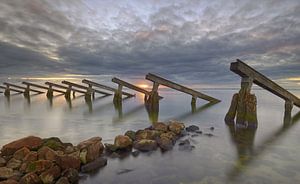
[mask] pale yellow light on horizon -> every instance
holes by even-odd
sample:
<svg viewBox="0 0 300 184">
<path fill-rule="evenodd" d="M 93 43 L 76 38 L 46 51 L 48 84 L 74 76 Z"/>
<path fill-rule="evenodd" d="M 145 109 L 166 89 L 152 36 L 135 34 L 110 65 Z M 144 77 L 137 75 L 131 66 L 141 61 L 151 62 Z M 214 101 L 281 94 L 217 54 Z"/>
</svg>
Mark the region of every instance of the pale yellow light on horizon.
<svg viewBox="0 0 300 184">
<path fill-rule="evenodd" d="M 288 78 L 285 80 L 292 81 L 300 81 L 300 77 L 290 77 L 292 78 Z"/>
<path fill-rule="evenodd" d="M 75 80 L 78 78 L 66 77 L 24 77 L 20 79 L 27 80 Z"/>
<path fill-rule="evenodd" d="M 146 89 L 150 88 L 150 86 L 146 84 L 138 84 L 137 86 L 141 88 Z"/>
</svg>

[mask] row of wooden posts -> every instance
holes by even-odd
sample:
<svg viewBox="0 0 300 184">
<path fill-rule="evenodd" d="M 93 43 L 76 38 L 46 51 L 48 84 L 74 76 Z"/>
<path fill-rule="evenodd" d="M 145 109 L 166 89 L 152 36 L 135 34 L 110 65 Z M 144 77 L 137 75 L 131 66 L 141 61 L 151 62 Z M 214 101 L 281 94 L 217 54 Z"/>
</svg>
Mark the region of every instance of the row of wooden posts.
<svg viewBox="0 0 300 184">
<path fill-rule="evenodd" d="M 118 78 L 113 78 L 112 81 L 118 85 L 118 89 L 92 81 L 91 80 L 83 79 L 81 84 L 74 83 L 69 81 L 61 81 L 62 84 L 58 84 L 50 82 L 45 82 L 45 85 L 41 85 L 29 82 L 22 82 L 24 86 L 3 82 L 4 86 L 0 86 L 4 91 L 4 96 L 10 96 L 11 92 L 23 93 L 25 97 L 29 97 L 31 92 L 40 94 L 45 92 L 33 88 L 37 88 L 47 90 L 47 97 L 52 98 L 54 92 L 64 94 L 67 100 L 71 98 L 71 93 L 81 93 L 85 95 L 85 99 L 89 101 L 93 98 L 95 98 L 95 93 L 107 96 L 114 94 L 113 103 L 118 104 L 122 103 L 123 95 L 129 98 L 136 95 L 123 91 L 123 87 L 126 87 L 137 92 L 143 93 L 145 97 L 144 100 L 149 110 L 158 108 L 159 100 L 163 98 L 159 95 L 158 90 L 160 85 L 165 86 L 190 95 L 192 98 L 191 103 L 192 107 L 195 107 L 197 98 L 205 100 L 211 103 L 218 103 L 220 100 L 200 92 L 184 86 L 150 73 L 148 73 L 145 78 L 146 79 L 153 82 L 153 86 L 151 91 L 148 91 L 135 85 Z M 285 117 L 290 117 L 293 105 L 300 107 L 300 99 L 265 76 L 238 59 L 236 62 L 231 63 L 230 70 L 235 73 L 241 76 L 241 88 L 239 92 L 233 95 L 232 102 L 228 112 L 225 118 L 225 122 L 232 122 L 236 119 L 237 122 L 255 125 L 257 123 L 256 108 L 256 96 L 250 92 L 253 84 L 253 83 L 267 90 L 285 100 Z"/>
</svg>

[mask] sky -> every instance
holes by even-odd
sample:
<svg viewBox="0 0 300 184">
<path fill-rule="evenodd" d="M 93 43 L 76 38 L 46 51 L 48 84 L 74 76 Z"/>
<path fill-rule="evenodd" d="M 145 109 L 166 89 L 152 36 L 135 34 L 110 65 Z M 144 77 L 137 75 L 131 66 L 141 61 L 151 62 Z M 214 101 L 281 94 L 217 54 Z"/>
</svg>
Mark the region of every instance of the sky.
<svg viewBox="0 0 300 184">
<path fill-rule="evenodd" d="M 1 0 L 0 8 L 0 76 L 37 76 L 65 74 L 88 75 L 114 75 L 126 77 L 142 77 L 149 72 L 183 83 L 195 84 L 199 83 L 220 85 L 230 83 L 236 83 L 241 79 L 229 70 L 230 63 L 238 58 L 272 79 L 282 84 L 300 86 L 300 0 L 294 0 L 248 0 L 215 0 L 124 0 L 120 1 L 96 0 Z"/>
</svg>

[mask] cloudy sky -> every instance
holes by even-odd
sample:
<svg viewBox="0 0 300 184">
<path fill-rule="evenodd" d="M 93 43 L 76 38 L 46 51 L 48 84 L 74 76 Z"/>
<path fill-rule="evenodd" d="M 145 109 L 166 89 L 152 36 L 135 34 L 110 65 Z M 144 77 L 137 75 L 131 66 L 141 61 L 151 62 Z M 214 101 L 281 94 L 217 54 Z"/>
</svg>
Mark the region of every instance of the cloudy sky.
<svg viewBox="0 0 300 184">
<path fill-rule="evenodd" d="M 229 64 L 239 58 L 268 76 L 283 83 L 288 82 L 300 86 L 300 0 L 267 0 L 263 1 L 257 0 L 242 1 L 238 0 L 222 0 L 218 1 L 204 0 L 125 0 L 119 1 L 95 0 L 2 0 L 0 4 L 0 75 L 22 75 L 29 76 L 48 75 L 53 73 L 68 74 L 87 74 L 91 75 L 104 74 L 127 76 L 142 76 L 148 72 L 152 72 L 180 82 L 203 83 L 226 83 L 235 82 L 239 78 L 229 70 Z"/>
</svg>

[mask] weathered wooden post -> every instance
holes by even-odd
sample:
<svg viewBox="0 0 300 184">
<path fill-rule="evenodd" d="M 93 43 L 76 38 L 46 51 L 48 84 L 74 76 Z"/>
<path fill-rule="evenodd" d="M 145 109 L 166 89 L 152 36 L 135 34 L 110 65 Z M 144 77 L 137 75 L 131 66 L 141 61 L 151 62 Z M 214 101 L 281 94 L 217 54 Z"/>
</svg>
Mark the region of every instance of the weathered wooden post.
<svg viewBox="0 0 300 184">
<path fill-rule="evenodd" d="M 290 124 L 292 120 L 292 118 L 291 113 L 292 115 L 293 102 L 289 100 L 287 100 L 285 101 L 285 105 L 284 120 L 284 124 Z"/>
<path fill-rule="evenodd" d="M 27 84 L 25 90 L 24 88 L 24 93 L 23 94 L 25 98 L 28 98 L 30 95 L 30 86 L 28 85 Z"/>
<path fill-rule="evenodd" d="M 7 84 L 4 92 L 4 95 L 8 97 L 9 95 L 10 97 L 10 86 L 8 85 Z"/>
<path fill-rule="evenodd" d="M 52 99 L 53 97 L 53 90 L 52 85 L 49 85 L 49 87 L 47 91 L 47 95 L 46 93 L 47 98 Z"/>
<path fill-rule="evenodd" d="M 115 92 L 114 95 L 113 102 L 115 106 L 119 106 L 122 102 L 122 93 L 123 85 L 119 84 L 118 83 L 118 88 Z"/>
<path fill-rule="evenodd" d="M 232 100 L 231 105 L 227 114 L 226 113 L 225 122 L 229 124 L 234 122 L 235 116 L 236 118 L 236 123 L 240 125 L 255 127 L 257 127 L 257 114 L 256 110 L 257 102 L 255 94 L 251 94 L 251 88 L 253 84 L 253 79 L 249 77 L 242 77 L 241 82 L 241 88 L 239 92 L 239 93 L 234 94 Z"/>
</svg>

